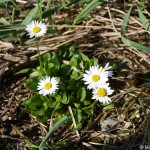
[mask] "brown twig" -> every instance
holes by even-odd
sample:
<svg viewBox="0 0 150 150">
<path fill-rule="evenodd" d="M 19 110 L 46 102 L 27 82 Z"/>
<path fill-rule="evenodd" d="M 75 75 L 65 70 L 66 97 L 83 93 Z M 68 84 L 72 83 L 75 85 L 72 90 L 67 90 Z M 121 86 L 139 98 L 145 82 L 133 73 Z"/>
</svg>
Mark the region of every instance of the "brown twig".
<svg viewBox="0 0 150 150">
<path fill-rule="evenodd" d="M 72 111 L 71 106 L 68 106 L 69 111 L 73 122 L 73 125 L 75 129 L 76 134 L 80 139 L 79 131 L 78 133 L 77 127 L 74 116 Z"/>
</svg>

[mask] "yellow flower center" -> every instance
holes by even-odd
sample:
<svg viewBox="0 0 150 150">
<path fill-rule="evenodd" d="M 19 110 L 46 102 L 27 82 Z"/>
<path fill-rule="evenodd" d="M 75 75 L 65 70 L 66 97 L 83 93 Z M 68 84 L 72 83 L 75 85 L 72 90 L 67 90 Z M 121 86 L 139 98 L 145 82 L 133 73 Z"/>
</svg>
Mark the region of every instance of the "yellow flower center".
<svg viewBox="0 0 150 150">
<path fill-rule="evenodd" d="M 93 83 L 94 82 L 98 82 L 100 80 L 100 76 L 98 75 L 93 75 L 92 78 Z"/>
<path fill-rule="evenodd" d="M 33 32 L 36 33 L 40 32 L 42 30 L 40 28 L 36 26 L 36 27 L 33 28 Z"/>
<path fill-rule="evenodd" d="M 45 84 L 44 88 L 47 90 L 50 90 L 48 89 L 52 88 L 52 84 L 49 82 Z"/>
<path fill-rule="evenodd" d="M 107 92 L 106 94 L 106 89 L 102 88 L 99 88 L 98 91 L 98 96 L 102 97 L 106 96 Z"/>
</svg>

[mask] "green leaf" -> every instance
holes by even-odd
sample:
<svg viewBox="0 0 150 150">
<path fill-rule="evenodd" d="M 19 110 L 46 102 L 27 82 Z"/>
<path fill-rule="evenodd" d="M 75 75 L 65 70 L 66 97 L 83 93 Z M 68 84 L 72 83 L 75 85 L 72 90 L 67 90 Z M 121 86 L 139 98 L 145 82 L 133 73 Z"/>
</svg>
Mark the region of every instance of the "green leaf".
<svg viewBox="0 0 150 150">
<path fill-rule="evenodd" d="M 3 36 L 7 36 L 11 33 L 15 33 L 17 31 L 15 30 L 12 29 L 8 30 L 0 30 L 0 38 L 3 38 Z"/>
<path fill-rule="evenodd" d="M 88 100 L 84 100 L 83 102 L 85 106 L 88 105 L 90 105 L 92 103 Z"/>
<path fill-rule="evenodd" d="M 39 76 L 40 74 L 40 72 L 36 70 L 30 74 L 30 78 L 35 78 Z"/>
<path fill-rule="evenodd" d="M 69 103 L 67 94 L 64 92 L 60 101 L 64 104 L 68 104 Z"/>
<path fill-rule="evenodd" d="M 86 97 L 86 89 L 85 88 L 81 88 L 78 90 L 77 97 L 80 101 L 84 101 Z"/>
<path fill-rule="evenodd" d="M 10 41 L 19 41 L 21 39 L 19 38 L 14 36 L 11 36 L 7 37 L 7 40 Z"/>
<path fill-rule="evenodd" d="M 14 24 L 10 25 L 0 25 L 0 28 L 3 29 L 9 29 L 9 31 L 12 29 L 23 29 L 27 26 L 23 25 Z"/>
<path fill-rule="evenodd" d="M 75 102 L 76 101 L 75 97 L 71 94 L 69 95 L 68 93 L 68 101 L 70 104 Z"/>
<path fill-rule="evenodd" d="M 73 70 L 71 75 L 71 79 L 77 79 L 79 74 L 78 73 L 77 71 Z"/>
<path fill-rule="evenodd" d="M 43 106 L 42 110 L 45 111 L 48 107 L 48 102 L 43 102 Z"/>
<path fill-rule="evenodd" d="M 36 15 L 38 11 L 38 6 L 36 6 L 36 7 L 31 10 L 31 11 L 22 22 L 23 25 L 26 25 L 33 20 L 33 19 Z"/>
<path fill-rule="evenodd" d="M 44 114 L 43 110 L 35 110 L 31 112 L 32 115 L 37 116 L 43 116 L 43 112 Z"/>
<path fill-rule="evenodd" d="M 77 60 L 75 59 L 71 59 L 69 65 L 72 66 L 76 66 L 74 67 L 78 66 Z"/>
<path fill-rule="evenodd" d="M 20 74 L 24 74 L 29 73 L 30 69 L 31 68 L 25 68 L 27 69 L 23 69 L 14 74 L 16 75 Z"/>
<path fill-rule="evenodd" d="M 136 115 L 134 114 L 132 114 L 129 118 L 132 120 L 136 118 Z"/>
<path fill-rule="evenodd" d="M 82 110 L 89 115 L 92 115 L 94 113 L 94 109 L 88 106 L 86 108 L 85 106 Z"/>
<path fill-rule="evenodd" d="M 77 122 L 77 129 L 82 129 L 82 123 L 81 122 Z"/>
<path fill-rule="evenodd" d="M 52 63 L 49 63 L 48 66 L 49 67 L 45 69 L 48 69 L 54 68 L 55 65 Z"/>
<path fill-rule="evenodd" d="M 42 15 L 42 18 L 44 18 L 48 17 L 56 12 L 57 12 L 64 8 L 63 6 L 59 6 L 61 7 L 56 7 L 56 8 L 45 10 Z"/>
<path fill-rule="evenodd" d="M 13 0 L 0 0 L 0 4 L 1 3 L 12 1 Z"/>
<path fill-rule="evenodd" d="M 92 0 L 72 0 L 74 1 L 70 4 L 77 4 L 75 5 L 79 4 L 84 3 L 82 4 L 87 3 L 88 3 Z"/>
<path fill-rule="evenodd" d="M 121 115 L 124 111 L 124 109 L 122 108 L 120 108 L 116 110 L 118 115 Z"/>
<path fill-rule="evenodd" d="M 88 4 L 86 6 L 74 20 L 74 24 L 76 24 L 80 22 L 90 14 L 92 10 L 96 8 L 97 6 L 102 4 L 103 3 L 107 1 L 105 0 L 93 0 Z"/>
<path fill-rule="evenodd" d="M 61 76 L 65 79 L 66 77 L 67 79 L 67 77 L 69 74 L 71 67 L 68 65 L 62 64 L 60 70 L 59 69 L 60 75 Z"/>
<path fill-rule="evenodd" d="M 32 91 L 36 91 L 38 83 L 38 80 L 35 78 L 31 79 L 28 79 L 26 83 L 26 87 L 30 90 Z"/>
<path fill-rule="evenodd" d="M 132 8 L 133 7 L 131 7 L 125 16 L 121 27 L 121 34 L 123 37 L 126 31 L 126 29 L 129 19 Z"/>
<path fill-rule="evenodd" d="M 82 118 L 82 111 L 79 109 L 73 109 L 73 111 L 75 118 L 76 122 L 81 122 Z"/>
<path fill-rule="evenodd" d="M 67 83 L 67 89 L 70 90 L 74 90 L 78 88 L 76 87 L 78 87 L 80 83 L 75 80 L 71 79 L 73 80 L 68 80 Z"/>
<path fill-rule="evenodd" d="M 139 99 L 138 99 L 140 104 L 142 108 L 142 111 L 144 112 L 145 118 L 147 115 L 146 108 L 144 106 L 143 102 Z"/>
<path fill-rule="evenodd" d="M 115 107 L 113 103 L 110 103 L 103 108 L 104 109 L 111 109 L 115 108 Z"/>
<path fill-rule="evenodd" d="M 138 9 L 139 16 L 140 20 L 142 23 L 144 28 L 148 31 L 150 31 L 150 23 L 148 19 L 146 19 L 146 18 L 142 12 L 139 7 L 137 7 Z"/>
<path fill-rule="evenodd" d="M 32 103 L 31 100 L 33 99 L 29 98 L 26 98 L 28 99 L 23 100 L 22 105 L 27 106 L 28 106 Z M 31 108 L 32 108 L 32 107 L 31 106 Z"/>
<path fill-rule="evenodd" d="M 24 100 L 23 100 L 22 104 L 27 107 L 28 110 L 31 111 L 31 112 L 36 110 L 42 107 L 43 102 L 39 95 L 35 95 L 37 96 L 33 96 Z"/>
<path fill-rule="evenodd" d="M 51 108 L 55 108 L 57 104 L 57 102 L 52 98 L 51 97 L 48 101 L 48 106 Z"/>
<path fill-rule="evenodd" d="M 86 55 L 81 52 L 80 54 L 81 56 L 83 61 L 89 61 L 90 60 Z"/>
<path fill-rule="evenodd" d="M 5 18 L 1 17 L 0 19 L 0 23 L 3 23 L 5 25 L 9 25 L 10 24 Z"/>
<path fill-rule="evenodd" d="M 57 69 L 58 71 L 60 67 L 60 63 L 57 57 L 55 57 L 52 62 L 54 64 L 55 72 Z"/>
<path fill-rule="evenodd" d="M 44 115 L 37 115 L 36 117 L 38 121 L 42 123 L 46 122 L 46 121 L 50 118 Z M 44 150 L 42 149 L 41 149 L 38 147 L 39 150 Z M 33 113 L 33 115 L 34 115 L 34 114 Z"/>
<path fill-rule="evenodd" d="M 1 25 L 0 28 L 1 29 L 0 32 L 0 38 L 5 38 L 3 37 L 10 39 L 10 41 L 12 37 L 14 41 L 14 36 L 10 36 L 11 33 L 16 35 L 17 34 L 21 33 L 22 31 L 19 29 L 24 29 L 25 26 L 19 25 Z M 17 39 L 16 37 L 15 40 L 19 40 L 19 38 Z"/>
<path fill-rule="evenodd" d="M 92 115 L 94 112 L 94 108 L 96 101 L 94 102 L 90 105 L 86 107 L 82 108 L 83 111 L 89 115 Z"/>
<path fill-rule="evenodd" d="M 142 44 L 129 40 L 122 36 L 121 38 L 124 44 L 126 44 L 128 46 L 133 47 L 139 50 L 146 52 L 150 52 L 150 47 L 142 45 Z"/>
<path fill-rule="evenodd" d="M 121 27 L 121 36 L 122 42 L 128 46 L 133 47 L 139 50 L 141 50 L 145 52 L 150 52 L 150 47 L 145 46 L 136 42 L 129 40 L 128 39 L 124 37 L 124 35 L 126 31 L 126 29 L 129 19 L 132 8 L 132 6 L 127 13 L 124 18 L 123 23 Z"/>
<path fill-rule="evenodd" d="M 47 53 L 43 55 L 43 60 L 49 60 L 51 58 L 51 54 L 49 53 Z"/>
<path fill-rule="evenodd" d="M 61 119 L 51 128 L 42 141 L 39 146 L 41 148 L 43 148 L 46 143 L 51 136 L 63 123 L 69 119 L 67 116 L 65 116 Z"/>
<path fill-rule="evenodd" d="M 61 99 L 61 96 L 60 95 L 56 95 L 55 98 L 58 103 Z"/>
<path fill-rule="evenodd" d="M 87 89 L 83 88 L 81 90 L 81 99 L 79 100 L 83 101 L 86 97 L 86 90 Z"/>
</svg>

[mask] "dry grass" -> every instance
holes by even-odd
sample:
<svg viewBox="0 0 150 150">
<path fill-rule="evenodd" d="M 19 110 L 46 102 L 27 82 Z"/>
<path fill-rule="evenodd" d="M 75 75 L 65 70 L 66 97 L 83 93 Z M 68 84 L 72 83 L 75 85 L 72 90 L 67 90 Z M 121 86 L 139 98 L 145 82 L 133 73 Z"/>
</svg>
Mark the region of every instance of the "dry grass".
<svg viewBox="0 0 150 150">
<path fill-rule="evenodd" d="M 64 10 L 64 13 L 55 15 L 56 23 L 60 25 L 54 25 L 48 26 L 53 29 L 57 29 L 57 33 L 51 35 L 47 35 L 40 41 L 40 48 L 43 54 L 49 51 L 56 51 L 62 46 L 72 42 L 76 48 L 88 55 L 97 57 L 100 63 L 104 61 L 108 61 L 116 63 L 117 67 L 115 71 L 114 76 L 111 80 L 111 84 L 116 93 L 112 98 L 115 108 L 111 109 L 97 110 L 97 114 L 89 118 L 89 123 L 79 133 L 78 137 L 74 131 L 69 130 L 66 126 L 62 126 L 53 136 L 49 143 L 54 143 L 60 141 L 67 141 L 68 145 L 67 149 L 89 149 L 93 150 L 106 149 L 118 149 L 124 150 L 139 149 L 139 146 L 146 144 L 147 138 L 147 134 L 149 130 L 149 124 L 148 124 L 150 116 L 149 111 L 149 103 L 144 103 L 145 115 L 140 102 L 141 102 L 150 100 L 150 89 L 144 86 L 150 83 L 150 54 L 142 52 L 130 47 L 125 46 L 121 41 L 120 30 L 123 18 L 130 5 L 126 3 L 123 8 L 120 3 L 112 4 L 106 4 L 102 7 L 98 7 L 92 13 L 88 20 L 83 22 L 83 24 L 74 26 L 64 24 L 64 20 L 59 18 L 65 15 L 69 17 L 69 10 Z M 1 127 L 0 132 L 0 146 L 4 149 L 12 149 L 19 150 L 23 149 L 24 141 L 15 133 L 10 124 L 17 126 L 24 135 L 28 137 L 28 139 L 37 143 L 44 137 L 48 130 L 50 121 L 45 124 L 38 123 L 35 118 L 27 113 L 21 105 L 22 100 L 31 94 L 25 87 L 24 82 L 28 76 L 15 76 L 14 73 L 33 64 L 38 58 L 36 51 L 35 42 L 28 44 L 11 43 L 6 40 L 0 40 L 0 87 L 0 97 L 1 101 L 0 120 Z M 137 17 L 136 11 L 132 15 L 128 29 L 127 37 L 143 44 L 150 45 L 149 35 L 143 28 Z M 113 126 L 108 125 L 106 130 L 102 131 L 102 123 L 109 119 L 116 121 L 117 123 Z M 135 117 L 133 120 L 130 116 L 135 113 Z M 143 12 L 148 16 L 150 16 L 146 10 Z M 48 144 L 45 149 L 51 149 Z M 28 4 L 24 5 L 28 8 Z M 27 37 L 23 34 L 25 38 Z"/>
</svg>

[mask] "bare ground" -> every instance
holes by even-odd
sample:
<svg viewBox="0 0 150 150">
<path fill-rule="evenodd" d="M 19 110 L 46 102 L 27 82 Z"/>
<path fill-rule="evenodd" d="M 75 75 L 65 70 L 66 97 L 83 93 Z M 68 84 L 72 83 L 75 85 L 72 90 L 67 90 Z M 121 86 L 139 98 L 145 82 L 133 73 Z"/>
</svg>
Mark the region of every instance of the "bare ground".
<svg viewBox="0 0 150 150">
<path fill-rule="evenodd" d="M 149 129 L 150 89 L 144 85 L 150 85 L 150 54 L 135 49 L 124 45 L 121 40 L 120 29 L 124 15 L 127 11 L 130 5 L 126 4 L 122 5 L 119 1 L 118 3 L 111 3 L 102 7 L 98 7 L 83 24 L 76 26 L 65 25 L 63 19 L 59 19 L 61 15 L 63 15 L 71 18 L 69 10 L 64 10 L 64 13 L 55 15 L 56 23 L 60 25 L 51 25 L 52 29 L 57 29 L 57 33 L 50 35 L 46 35 L 41 41 L 40 48 L 44 54 L 49 51 L 57 51 L 62 46 L 72 42 L 76 48 L 91 57 L 93 56 L 99 59 L 99 62 L 112 62 L 117 64 L 117 67 L 111 80 L 111 87 L 115 90 L 115 94 L 111 97 L 116 107 L 112 109 L 98 110 L 96 114 L 89 119 L 93 121 L 92 122 L 79 131 L 80 137 L 79 139 L 75 132 L 69 130 L 66 126 L 62 126 L 52 137 L 44 149 L 54 149 L 54 142 L 56 149 L 56 144 L 59 141 L 66 141 L 67 145 L 59 149 L 89 149 L 93 150 L 108 149 L 135 150 L 140 149 L 140 145 L 146 145 Z M 0 101 L 1 108 L 0 113 L 0 146 L 2 150 L 19 150 L 24 149 L 25 143 L 22 137 L 18 134 L 13 126 L 17 127 L 29 140 L 35 144 L 38 144 L 43 139 L 49 128 L 50 121 L 44 124 L 39 123 L 36 119 L 27 112 L 21 104 L 24 98 L 28 97 L 31 93 L 26 89 L 24 84 L 26 79 L 28 78 L 28 75 L 19 76 L 15 75 L 16 72 L 33 64 L 37 59 L 35 42 L 28 44 L 12 43 L 4 39 L 5 40 L 0 40 Z M 150 39 L 149 34 L 144 31 L 138 19 L 136 12 L 133 12 L 129 26 L 127 36 L 128 38 L 146 45 L 150 45 Z M 102 131 L 103 127 L 102 124 L 109 119 L 118 123 L 114 126 L 109 127 L 106 131 Z M 26 33 L 22 34 L 25 40 L 27 39 Z M 145 15 L 149 16 L 148 12 L 145 11 Z M 131 117 L 132 114 L 136 114 L 134 118 Z M 144 115 L 143 107 L 146 112 Z M 141 102 L 142 100 L 143 108 L 140 102 Z"/>
</svg>

